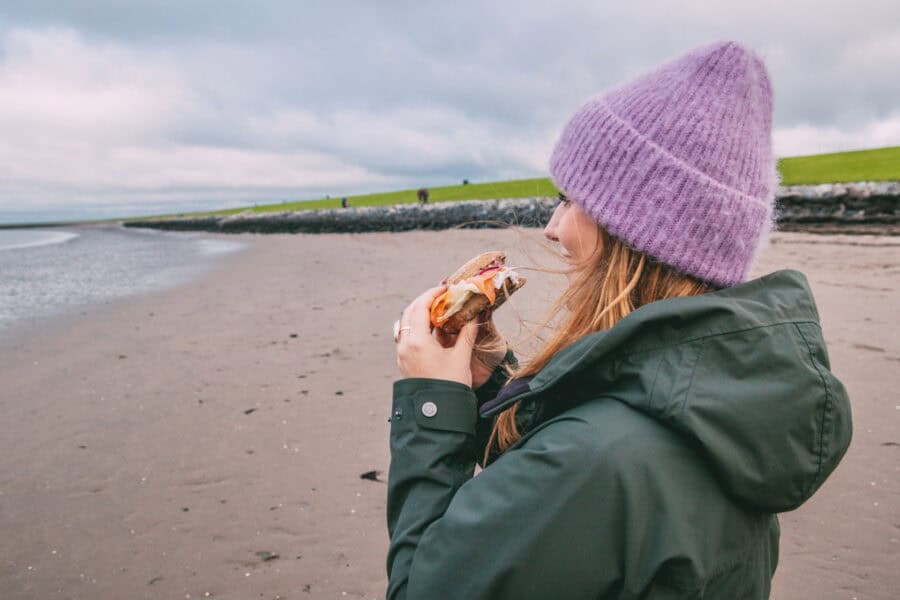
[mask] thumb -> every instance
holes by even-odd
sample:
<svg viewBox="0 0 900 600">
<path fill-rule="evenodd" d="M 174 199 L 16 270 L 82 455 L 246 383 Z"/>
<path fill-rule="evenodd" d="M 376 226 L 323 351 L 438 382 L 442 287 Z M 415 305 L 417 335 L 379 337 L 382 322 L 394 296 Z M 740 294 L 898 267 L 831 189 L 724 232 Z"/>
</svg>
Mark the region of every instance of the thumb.
<svg viewBox="0 0 900 600">
<path fill-rule="evenodd" d="M 468 357 L 471 355 L 476 341 L 479 327 L 477 320 L 472 320 L 465 325 L 460 331 L 454 346 L 454 353 L 462 354 Z"/>
</svg>

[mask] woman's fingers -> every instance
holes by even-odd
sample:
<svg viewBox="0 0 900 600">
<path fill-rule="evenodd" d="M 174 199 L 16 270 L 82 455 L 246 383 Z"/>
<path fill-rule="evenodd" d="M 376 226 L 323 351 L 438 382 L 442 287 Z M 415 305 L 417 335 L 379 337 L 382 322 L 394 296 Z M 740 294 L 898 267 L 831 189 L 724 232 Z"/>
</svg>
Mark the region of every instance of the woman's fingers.
<svg viewBox="0 0 900 600">
<path fill-rule="evenodd" d="M 480 343 L 485 342 L 489 342 L 500 337 L 500 335 L 492 320 L 486 320 L 479 323 L 479 327 L 476 341 Z"/>
<path fill-rule="evenodd" d="M 452 334 L 450 334 L 439 328 L 435 328 L 434 333 L 436 338 L 442 347 L 448 348 L 453 346 L 455 342 L 456 336 Z"/>
<path fill-rule="evenodd" d="M 425 334 L 430 335 L 431 330 L 430 307 L 437 296 L 444 291 L 445 286 L 437 286 L 428 290 L 423 293 L 412 302 L 403 313 L 401 320 L 401 328 L 410 328 L 406 333 L 413 335 L 420 335 Z"/>
<path fill-rule="evenodd" d="M 477 321 L 473 320 L 464 325 L 457 337 L 453 349 L 454 353 L 465 355 L 467 362 L 471 356 L 480 325 Z"/>
<path fill-rule="evenodd" d="M 442 335 L 440 331 L 432 336 L 430 309 L 435 300 L 444 290 L 445 286 L 437 286 L 426 291 L 413 301 L 404 312 L 401 321 L 401 333 L 397 349 L 397 360 L 400 370 L 404 377 L 416 377 L 442 379 L 459 382 L 471 386 L 472 380 L 469 354 L 462 356 L 463 349 L 470 353 L 474 343 L 476 323 L 470 323 L 462 334 L 456 336 Z M 458 346 L 454 348 L 447 347 L 447 344 Z M 451 343 L 455 337 L 455 344 Z"/>
</svg>

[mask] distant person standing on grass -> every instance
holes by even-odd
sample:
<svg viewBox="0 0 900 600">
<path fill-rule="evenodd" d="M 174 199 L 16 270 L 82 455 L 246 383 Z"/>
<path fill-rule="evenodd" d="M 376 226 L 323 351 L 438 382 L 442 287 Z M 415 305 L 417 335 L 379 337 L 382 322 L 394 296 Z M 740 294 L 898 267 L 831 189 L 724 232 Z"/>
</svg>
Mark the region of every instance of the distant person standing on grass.
<svg viewBox="0 0 900 600">
<path fill-rule="evenodd" d="M 417 193 L 419 203 L 423 204 L 427 204 L 428 202 L 429 193 L 427 188 L 420 188 Z"/>
<path fill-rule="evenodd" d="M 402 312 L 397 339 L 397 361 L 404 378 L 394 383 L 387 506 L 389 599 L 767 599 L 778 559 L 780 532 L 776 513 L 793 510 L 813 495 L 842 459 L 851 439 L 850 403 L 843 385 L 831 372 L 816 306 L 805 277 L 797 271 L 779 271 L 748 281 L 753 263 L 772 225 L 776 172 L 771 148 L 772 90 L 763 60 L 736 42 L 723 42 L 699 48 L 583 105 L 566 124 L 551 157 L 550 172 L 563 196 L 544 232 L 569 265 L 568 285 L 555 307 L 544 347 L 520 368 L 487 314 L 453 339 L 430 328 L 429 306 L 444 287 L 429 289 Z M 473 478 L 476 462 L 484 469 Z"/>
<path fill-rule="evenodd" d="M 341 202 L 341 207 L 343 208 L 347 208 L 350 206 L 346 197 L 342 197 Z"/>
</svg>

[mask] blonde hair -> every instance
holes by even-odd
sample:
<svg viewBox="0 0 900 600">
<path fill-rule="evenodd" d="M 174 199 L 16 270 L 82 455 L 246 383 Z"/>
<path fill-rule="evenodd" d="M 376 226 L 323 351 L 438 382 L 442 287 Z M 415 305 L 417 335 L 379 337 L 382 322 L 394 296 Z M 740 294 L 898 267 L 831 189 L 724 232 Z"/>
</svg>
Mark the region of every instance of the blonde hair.
<svg viewBox="0 0 900 600">
<path fill-rule="evenodd" d="M 512 379 L 537 374 L 556 353 L 587 334 L 612 328 L 617 322 L 639 307 L 658 300 L 701 294 L 712 290 L 711 286 L 690 276 L 681 273 L 633 249 L 598 226 L 599 237 L 596 249 L 584 260 L 574 265 L 569 285 L 553 306 L 541 329 L 547 328 L 558 316 L 563 315 L 562 323 L 527 364 L 512 372 Z M 487 464 L 492 453 L 503 453 L 521 438 L 515 422 L 517 402 L 497 416 L 485 449 L 483 464 Z"/>
</svg>

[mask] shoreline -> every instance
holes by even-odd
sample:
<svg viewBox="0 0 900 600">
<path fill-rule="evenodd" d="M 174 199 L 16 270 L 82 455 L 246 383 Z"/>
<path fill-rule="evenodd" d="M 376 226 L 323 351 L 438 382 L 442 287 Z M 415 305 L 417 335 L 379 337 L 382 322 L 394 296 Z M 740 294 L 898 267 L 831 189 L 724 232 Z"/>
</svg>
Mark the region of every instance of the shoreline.
<svg viewBox="0 0 900 600">
<path fill-rule="evenodd" d="M 34 308 L 27 314 L 20 314 L 23 305 L 13 302 L 5 318 L 0 321 L 0 347 L 12 345 L 24 337 L 46 328 L 62 327 L 71 320 L 90 315 L 105 307 L 184 286 L 227 263 L 228 255 L 246 250 L 234 237 L 199 232 L 182 234 L 149 230 L 132 230 L 113 223 L 68 226 L 56 229 L 46 228 L 46 232 L 58 234 L 64 231 L 70 236 L 60 240 L 43 241 L 23 246 L 0 249 L 0 258 L 8 259 L 0 265 L 8 270 L 20 260 L 38 265 L 41 273 L 40 283 L 30 289 L 19 289 L 18 293 L 35 293 L 39 296 L 55 294 L 59 303 L 54 305 L 44 300 L 38 308 Z M 72 263 L 72 251 L 78 258 L 76 268 L 93 267 L 84 261 L 83 250 L 76 252 L 67 246 L 73 243 L 96 245 L 107 243 L 96 234 L 122 234 L 128 246 L 113 240 L 108 251 L 122 253 L 152 250 L 145 244 L 158 242 L 160 248 L 155 252 L 163 252 L 175 239 L 183 250 L 190 250 L 191 256 L 179 256 L 177 260 L 158 260 L 153 264 L 128 264 L 137 268 L 121 274 L 136 279 L 132 289 L 103 290 L 103 271 L 94 269 L 74 295 L 67 295 L 58 290 L 47 289 L 45 285 L 59 286 L 66 262 Z M 43 252 L 43 258 L 35 260 L 33 252 Z M 209 243 L 221 243 L 223 248 L 209 247 Z M 14 259 L 17 252 L 22 259 Z M 97 289 L 86 294 L 84 290 Z M 135 242 L 146 245 L 137 247 Z M 18 292 L 14 286 L 11 293 Z"/>
<path fill-rule="evenodd" d="M 359 478 L 370 469 L 387 476 L 390 388 L 397 377 L 390 326 L 407 301 L 477 249 L 505 248 L 516 265 L 547 262 L 531 243 L 539 230 L 466 230 L 437 232 L 301 235 L 239 235 L 249 246 L 186 285 L 113 303 L 31 335 L 15 348 L 0 347 L 1 409 L 10 426 L 0 441 L 0 557 L 0 587 L 8 598 L 206 598 L 281 598 L 384 597 L 386 540 L 384 483 Z M 893 392 L 900 384 L 900 342 L 896 341 L 895 299 L 900 285 L 900 255 L 896 238 L 776 233 L 755 273 L 790 267 L 806 272 L 817 298 L 834 370 L 848 387 L 854 411 L 854 441 L 843 463 L 808 504 L 782 516 L 781 559 L 774 583 L 772 598 L 891 598 L 900 583 L 895 567 L 900 558 L 897 448 L 891 444 L 900 439 L 900 415 Z M 517 317 L 538 318 L 560 285 L 552 276 L 538 273 L 496 316 L 501 331 L 515 338 Z"/>
</svg>

